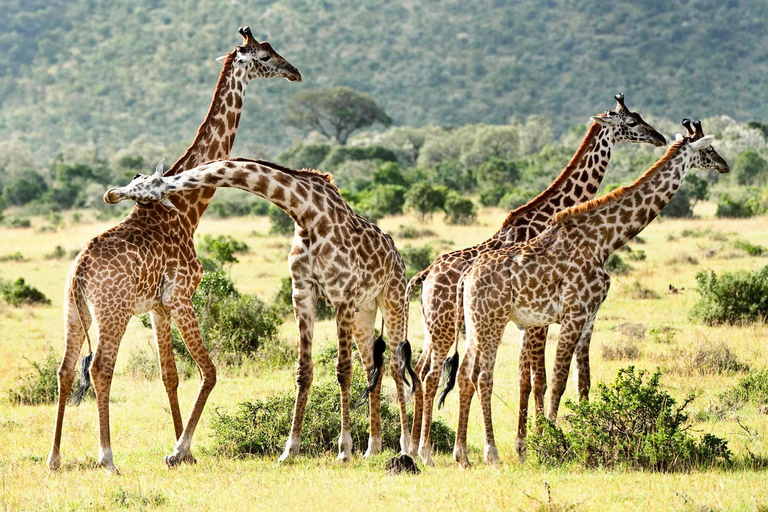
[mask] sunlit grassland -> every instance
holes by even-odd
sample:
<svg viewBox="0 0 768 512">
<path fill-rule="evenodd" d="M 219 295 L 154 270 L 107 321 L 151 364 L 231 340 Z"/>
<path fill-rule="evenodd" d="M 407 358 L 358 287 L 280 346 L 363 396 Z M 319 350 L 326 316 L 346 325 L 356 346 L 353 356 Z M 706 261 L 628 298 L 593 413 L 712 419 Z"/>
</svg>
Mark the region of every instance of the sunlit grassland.
<svg viewBox="0 0 768 512">
<path fill-rule="evenodd" d="M 514 450 L 518 400 L 517 371 L 519 331 L 509 324 L 497 359 L 493 407 L 497 441 L 504 466 L 495 470 L 482 464 L 482 425 L 478 403 L 472 409 L 469 434 L 471 469 L 466 472 L 456 468 L 449 454 L 437 455 L 435 466 L 414 477 L 390 477 L 382 469 L 391 452 L 365 462 L 359 453 L 347 466 L 336 464 L 335 454 L 317 458 L 301 457 L 295 462 L 276 468 L 274 458 L 232 460 L 215 457 L 204 449 L 210 445 L 210 421 L 216 408 L 233 409 L 238 402 L 293 388 L 293 368 L 274 370 L 256 365 L 239 370 L 222 369 L 195 436 L 194 452 L 199 464 L 168 471 L 162 461 L 174 444 L 171 418 L 162 382 L 139 380 L 123 373 L 131 350 L 150 350 L 152 332 L 133 319 L 122 342 L 111 397 L 112 444 L 121 477 L 111 476 L 93 466 L 97 451 L 97 415 L 93 401 L 67 409 L 62 447 L 63 471 L 51 475 L 45 465 L 55 413 L 54 406 L 10 406 L 6 390 L 52 346 L 60 354 L 63 345 L 61 310 L 64 281 L 72 258 L 46 259 L 58 244 L 67 250 L 79 248 L 114 222 L 71 223 L 55 233 L 37 231 L 42 222 L 35 218 L 32 229 L 0 229 L 0 256 L 20 251 L 27 261 L 0 263 L 0 279 L 24 278 L 51 298 L 52 306 L 16 309 L 0 305 L 0 507 L 4 510 L 150 508 L 174 510 L 333 509 L 534 509 L 540 504 L 525 494 L 547 501 L 543 481 L 550 482 L 557 505 L 575 504 L 579 510 L 696 509 L 704 505 L 715 508 L 753 510 L 759 504 L 768 504 L 768 477 L 761 471 L 714 471 L 689 474 L 660 474 L 622 471 L 544 470 L 532 462 L 518 463 Z M 757 269 L 768 264 L 768 257 L 749 257 L 732 246 L 737 238 L 768 247 L 768 219 L 713 220 L 711 205 L 701 205 L 698 220 L 657 221 L 641 234 L 645 244 L 631 243 L 632 249 L 646 251 L 646 260 L 634 261 L 619 253 L 632 268 L 628 275 L 614 277 L 609 297 L 597 318 L 591 353 L 593 382 L 613 380 L 618 368 L 631 364 L 644 369 L 663 368 L 663 383 L 677 398 L 694 391 L 701 395 L 691 406 L 692 413 L 709 408 L 719 393 L 737 381 L 740 374 L 702 374 L 686 371 L 676 358 L 702 344 L 726 343 L 751 368 L 768 367 L 767 328 L 762 324 L 740 327 L 710 327 L 692 322 L 687 315 L 697 299 L 695 273 L 701 270 Z M 237 289 L 271 299 L 288 272 L 286 258 L 291 238 L 268 235 L 269 221 L 263 217 L 225 220 L 204 219 L 198 233 L 228 234 L 249 244 L 251 251 L 230 268 Z M 405 240 L 396 236 L 400 226 L 417 224 L 412 216 L 386 218 L 379 223 L 401 246 L 431 244 L 441 252 L 478 242 L 494 233 L 507 212 L 484 209 L 476 226 L 445 226 L 440 216 L 418 227 L 432 229 L 438 235 L 417 240 Z M 758 435 L 750 440 L 732 416 L 694 424 L 697 435 L 710 432 L 726 438 L 735 454 L 768 456 L 768 416 L 748 406 L 737 413 L 741 423 Z M 648 337 L 638 342 L 641 353 L 635 361 L 602 359 L 601 345 L 614 345 L 623 338 L 618 326 L 629 321 L 650 328 L 671 328 L 675 339 L 661 344 Z M 335 342 L 335 323 L 327 320 L 316 324 L 315 349 Z M 410 338 L 416 348 L 423 342 L 420 308 L 416 300 L 411 303 Z M 189 411 L 199 379 L 182 380 L 179 394 L 183 413 Z M 626 292 L 635 281 L 661 295 L 659 299 L 633 300 Z M 454 392 L 439 415 L 455 428 L 458 396 Z M 296 328 L 289 318 L 281 333 L 289 343 L 296 343 Z M 555 346 L 551 340 L 547 354 L 550 368 Z M 391 379 L 385 378 L 385 393 L 394 393 Z M 570 384 L 565 397 L 575 397 Z M 669 284 L 682 291 L 670 294 Z M 697 236 L 682 236 L 687 229 Z M 327 377 L 316 373 L 316 382 Z"/>
</svg>

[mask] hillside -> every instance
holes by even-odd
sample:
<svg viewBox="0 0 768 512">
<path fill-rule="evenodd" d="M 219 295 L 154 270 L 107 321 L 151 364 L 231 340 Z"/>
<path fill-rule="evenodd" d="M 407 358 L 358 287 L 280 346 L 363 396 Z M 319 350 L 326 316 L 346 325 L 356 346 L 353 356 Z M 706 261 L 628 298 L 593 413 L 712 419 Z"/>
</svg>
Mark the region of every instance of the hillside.
<svg viewBox="0 0 768 512">
<path fill-rule="evenodd" d="M 246 24 L 301 70 L 305 79 L 300 85 L 276 80 L 253 83 L 249 89 L 236 152 L 263 146 L 275 155 L 298 135 L 281 123 L 288 98 L 302 89 L 346 85 L 368 93 L 382 104 L 398 125 L 504 123 L 511 115 L 523 120 L 532 113 L 547 115 L 556 131 L 586 120 L 587 116 L 612 105 L 611 96 L 625 90 L 629 106 L 672 119 L 726 114 L 742 121 L 768 119 L 768 3 L 743 0 L 684 0 L 635 2 L 620 0 L 604 5 L 583 0 L 461 1 L 409 0 L 405 2 L 316 0 L 199 1 L 6 0 L 0 24 L 0 140 L 23 140 L 42 158 L 49 158 L 67 145 L 93 145 L 104 151 L 118 150 L 138 139 L 166 146 L 191 140 L 206 111 L 220 66 L 213 60 L 240 42 L 236 28 Z"/>
</svg>

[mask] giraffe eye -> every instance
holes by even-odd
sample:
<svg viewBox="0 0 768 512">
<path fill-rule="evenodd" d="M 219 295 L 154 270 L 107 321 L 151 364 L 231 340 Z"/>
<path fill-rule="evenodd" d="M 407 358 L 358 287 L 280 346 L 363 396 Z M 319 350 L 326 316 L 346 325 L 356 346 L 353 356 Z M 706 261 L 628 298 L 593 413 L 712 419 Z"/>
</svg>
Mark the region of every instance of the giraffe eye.
<svg viewBox="0 0 768 512">
<path fill-rule="evenodd" d="M 132 180 L 136 180 L 137 178 L 141 177 L 141 174 L 137 174 L 133 176 Z"/>
<path fill-rule="evenodd" d="M 630 127 L 633 127 L 637 125 L 637 122 L 633 120 L 628 120 L 626 124 Z"/>
<path fill-rule="evenodd" d="M 261 57 L 259 59 L 260 61 L 265 62 L 269 61 L 271 58 L 271 56 L 269 55 L 265 55 L 267 56 Z"/>
</svg>

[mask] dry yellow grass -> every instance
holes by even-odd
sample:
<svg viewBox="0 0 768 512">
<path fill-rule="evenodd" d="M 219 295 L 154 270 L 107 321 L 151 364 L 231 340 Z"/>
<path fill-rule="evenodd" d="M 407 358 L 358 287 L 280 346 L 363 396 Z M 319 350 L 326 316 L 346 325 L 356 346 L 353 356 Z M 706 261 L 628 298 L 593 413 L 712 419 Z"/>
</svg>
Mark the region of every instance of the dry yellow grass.
<svg viewBox="0 0 768 512">
<path fill-rule="evenodd" d="M 67 410 L 62 448 L 64 470 L 50 474 L 45 465 L 55 413 L 53 406 L 10 406 L 6 391 L 51 346 L 62 351 L 61 301 L 64 281 L 71 259 L 49 260 L 44 257 L 59 244 L 68 250 L 79 248 L 113 223 L 99 222 L 66 227 L 55 234 L 0 228 L 0 256 L 19 250 L 28 261 L 0 263 L 0 279 L 24 277 L 52 299 L 52 306 L 16 309 L 0 305 L 0 510 L 66 509 L 249 510 L 257 509 L 390 510 L 537 509 L 546 498 L 545 480 L 551 484 L 555 504 L 582 510 L 697 510 L 707 505 L 713 509 L 749 510 L 768 505 L 768 477 L 765 472 L 717 471 L 675 475 L 614 471 L 545 470 L 530 462 L 518 463 L 513 447 L 516 427 L 518 330 L 509 325 L 498 356 L 495 382 L 494 419 L 503 467 L 493 470 L 482 465 L 482 432 L 479 408 L 473 407 L 469 434 L 471 470 L 464 472 L 455 467 L 448 453 L 437 457 L 435 466 L 414 477 L 388 477 L 383 469 L 388 453 L 366 462 L 358 454 L 348 466 L 337 465 L 333 456 L 301 459 L 279 468 L 272 457 L 236 461 L 214 457 L 203 450 L 210 442 L 209 422 L 215 408 L 232 408 L 239 402 L 293 387 L 293 370 L 261 371 L 245 376 L 222 372 L 194 438 L 199 464 L 168 471 L 161 460 L 173 446 L 173 429 L 162 382 L 146 382 L 123 374 L 130 350 L 149 344 L 152 334 L 133 319 L 123 340 L 112 390 L 111 422 L 115 460 L 123 475 L 115 478 L 92 466 L 97 450 L 97 417 L 93 401 Z M 612 289 L 596 323 L 592 355 L 593 381 L 610 380 L 629 361 L 601 359 L 599 345 L 617 343 L 623 335 L 615 326 L 628 322 L 675 329 L 672 343 L 657 343 L 647 336 L 640 343 L 640 359 L 630 362 L 640 368 L 674 368 L 676 355 L 703 342 L 724 343 L 753 368 L 768 367 L 767 326 L 760 324 L 743 327 L 709 327 L 690 322 L 687 314 L 696 300 L 695 275 L 698 270 L 756 269 L 768 264 L 768 258 L 746 257 L 731 247 L 737 237 L 768 247 L 768 218 L 745 220 L 715 220 L 657 221 L 640 235 L 647 243 L 630 245 L 647 253 L 645 261 L 627 261 L 634 268 L 629 275 L 613 279 Z M 229 234 L 248 243 L 252 250 L 230 269 L 238 288 L 270 299 L 287 273 L 288 238 L 268 236 L 267 218 L 220 220 L 204 219 L 199 234 Z M 491 235 L 507 213 L 500 210 L 483 210 L 478 225 L 466 227 L 446 226 L 437 218 L 427 224 L 438 236 L 416 241 L 396 239 L 397 245 L 430 243 L 444 251 L 473 244 Z M 694 390 L 701 394 L 692 410 L 705 409 L 722 390 L 736 382 L 738 375 L 702 375 L 684 371 L 669 371 L 661 381 L 677 397 Z M 696 424 L 696 430 L 726 437 L 735 453 L 743 455 L 747 441 L 733 418 Z M 764 438 L 768 428 L 768 416 L 746 407 L 739 416 L 759 437 L 748 442 L 750 451 L 768 457 Z M 635 281 L 661 294 L 661 299 L 635 300 L 620 292 Z M 418 302 L 411 303 L 410 338 L 417 348 L 423 338 Z M 332 321 L 323 321 L 316 327 L 315 348 L 336 340 Z M 197 379 L 183 380 L 179 392 L 183 412 L 188 411 L 197 388 Z M 455 428 L 457 400 L 454 392 L 439 416 Z M 392 234 L 401 225 L 416 223 L 413 217 L 384 218 L 381 227 Z M 295 344 L 296 329 L 289 320 L 281 334 Z M 701 237 L 680 236 L 684 230 L 706 232 Z M 699 264 L 686 263 L 681 253 L 695 258 Z M 667 292 L 670 284 L 683 291 L 675 295 Z M 392 393 L 391 380 L 385 379 L 386 392 Z M 727 234 L 728 243 L 711 233 Z M 706 204 L 700 213 L 712 215 Z M 575 396 L 570 385 L 565 397 Z"/>
</svg>

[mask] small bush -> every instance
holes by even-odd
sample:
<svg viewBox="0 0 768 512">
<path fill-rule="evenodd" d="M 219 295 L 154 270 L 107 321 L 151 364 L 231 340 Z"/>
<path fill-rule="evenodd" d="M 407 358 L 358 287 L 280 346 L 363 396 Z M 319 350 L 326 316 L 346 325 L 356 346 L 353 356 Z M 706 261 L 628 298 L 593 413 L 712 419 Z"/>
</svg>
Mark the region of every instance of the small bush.
<svg viewBox="0 0 768 512">
<path fill-rule="evenodd" d="M 477 218 L 476 208 L 473 202 L 469 199 L 463 197 L 457 193 L 453 192 L 448 194 L 445 203 L 444 209 L 446 212 L 446 223 L 453 224 L 467 225 L 475 222 Z"/>
<path fill-rule="evenodd" d="M 631 285 L 626 286 L 624 290 L 624 295 L 632 299 L 640 300 L 649 299 L 658 299 L 661 297 L 659 293 L 651 289 L 644 286 L 638 281 L 634 281 Z"/>
<path fill-rule="evenodd" d="M 31 220 L 26 217 L 15 216 L 7 218 L 4 222 L 7 227 L 12 228 L 27 228 L 31 227 Z"/>
<path fill-rule="evenodd" d="M 242 457 L 248 455 L 277 455 L 281 452 L 290 433 L 295 396 L 294 392 L 283 392 L 266 398 L 240 404 L 237 410 L 231 414 L 217 409 L 211 424 L 214 452 L 229 457 Z M 333 381 L 314 384 L 309 395 L 302 432 L 302 453 L 315 456 L 337 450 L 337 440 L 340 433 L 340 395 L 338 385 Z M 382 412 L 382 448 L 395 450 L 399 448 L 400 425 L 398 408 L 391 403 L 384 393 L 381 400 Z M 356 449 L 366 449 L 369 430 L 368 407 L 360 407 L 352 410 L 351 425 L 353 444 Z M 433 422 L 432 441 L 434 449 L 439 452 L 447 452 L 452 449 L 455 433 L 439 420 Z M 363 370 L 356 365 L 352 383 L 351 396 L 357 396 L 367 386 Z"/>
<path fill-rule="evenodd" d="M 728 193 L 722 193 L 719 199 L 715 216 L 721 218 L 748 218 L 762 213 L 764 210 L 758 197 L 749 194 L 738 198 L 732 198 Z"/>
<path fill-rule="evenodd" d="M 281 280 L 281 288 L 274 297 L 273 301 L 277 307 L 279 307 L 283 316 L 289 315 L 293 315 L 292 290 L 292 280 L 289 275 Z M 317 300 L 316 311 L 316 320 L 325 320 L 333 318 L 335 315 L 333 307 L 327 302 L 325 298 L 321 297 Z"/>
<path fill-rule="evenodd" d="M 601 344 L 601 357 L 605 360 L 634 360 L 639 358 L 641 350 L 635 341 L 631 339 L 623 339 L 613 345 Z"/>
<path fill-rule="evenodd" d="M 406 194 L 404 208 L 407 210 L 414 210 L 421 221 L 428 219 L 435 212 L 444 208 L 448 191 L 446 187 L 440 186 L 435 187 L 426 181 L 422 181 L 413 185 Z"/>
<path fill-rule="evenodd" d="M 676 333 L 676 329 L 668 326 L 663 325 L 658 327 L 653 327 L 649 329 L 648 334 L 651 340 L 656 343 L 667 344 L 671 344 L 675 339 Z"/>
<path fill-rule="evenodd" d="M 160 375 L 160 371 L 157 356 L 140 349 L 136 349 L 130 352 L 126 368 L 126 373 L 135 378 L 145 380 L 156 380 Z"/>
<path fill-rule="evenodd" d="M 719 395 L 719 399 L 724 406 L 730 409 L 737 409 L 749 404 L 757 406 L 764 406 L 768 405 L 768 369 L 761 369 L 748 374 L 741 378 L 737 384 Z"/>
<path fill-rule="evenodd" d="M 530 201 L 537 196 L 538 192 L 533 190 L 516 188 L 504 194 L 498 201 L 498 206 L 505 209 L 513 210 L 528 203 Z"/>
<path fill-rule="evenodd" d="M 672 350 L 665 358 L 669 363 L 669 370 L 682 375 L 713 375 L 728 374 L 745 371 L 749 369 L 748 365 L 741 362 L 734 351 L 723 342 L 713 342 L 704 341 L 691 348 Z"/>
<path fill-rule="evenodd" d="M 60 356 L 50 347 L 43 361 L 37 362 L 31 362 L 32 371 L 19 378 L 17 387 L 8 390 L 9 400 L 12 405 L 38 405 L 56 402 L 58 398 L 58 369 L 61 361 Z M 80 378 L 78 365 L 71 394 L 73 394 L 77 389 Z M 91 397 L 95 396 L 91 386 L 86 396 Z"/>
<path fill-rule="evenodd" d="M 394 234 L 398 237 L 408 239 L 417 239 L 427 237 L 433 237 L 438 235 L 435 232 L 429 229 L 420 229 L 413 226 L 407 226 L 401 225 L 398 230 Z"/>
<path fill-rule="evenodd" d="M 26 260 L 26 258 L 18 251 L 2 256 L 0 256 L 0 262 L 6 262 L 10 261 L 17 262 L 22 262 Z"/>
<path fill-rule="evenodd" d="M 274 205 L 270 205 L 267 214 L 271 223 L 270 234 L 283 235 L 289 236 L 294 233 L 295 224 L 292 218 L 282 210 Z"/>
<path fill-rule="evenodd" d="M 246 243 L 239 241 L 228 235 L 220 235 L 215 237 L 207 233 L 198 244 L 197 249 L 198 253 L 202 253 L 202 256 L 214 260 L 220 267 L 228 264 L 239 262 L 235 254 L 241 254 L 248 253 L 249 248 Z"/>
<path fill-rule="evenodd" d="M 638 261 L 643 261 L 645 260 L 647 256 L 644 250 L 631 250 L 631 248 L 627 256 L 629 260 Z"/>
<path fill-rule="evenodd" d="M 608 258 L 605 263 L 605 269 L 612 275 L 623 275 L 629 273 L 631 267 L 627 264 L 624 261 L 618 254 L 612 253 Z"/>
<path fill-rule="evenodd" d="M 765 251 L 766 253 L 766 248 L 760 245 L 756 245 L 746 241 L 738 240 L 734 244 L 734 248 L 742 250 L 751 256 L 761 256 Z"/>
<path fill-rule="evenodd" d="M 568 400 L 565 405 L 572 413 L 565 416 L 566 430 L 543 418 L 538 419 L 538 426 L 529 438 L 528 445 L 539 461 L 548 467 L 568 463 L 593 468 L 625 468 L 664 471 L 685 471 L 725 464 L 730 461 L 731 454 L 726 441 L 708 434 L 697 440 L 688 433 L 688 414 L 684 411 L 695 397 L 688 396 L 679 407 L 672 396 L 659 388 L 660 374 L 658 370 L 646 380 L 644 371 L 638 372 L 632 366 L 620 370 L 613 384 L 599 383 L 593 396 L 576 404 Z"/>
<path fill-rule="evenodd" d="M 25 304 L 32 305 L 38 304 L 49 305 L 51 302 L 44 294 L 37 289 L 26 284 L 24 278 L 20 278 L 13 282 L 0 282 L 0 293 L 5 301 L 13 306 L 18 307 Z"/>
<path fill-rule="evenodd" d="M 732 324 L 746 322 L 754 322 L 764 319 L 768 316 L 768 265 L 761 270 L 753 271 L 726 272 L 719 276 L 714 273 L 699 272 L 696 276 L 701 297 L 691 310 L 691 317 L 711 325 L 723 323 Z"/>
<path fill-rule="evenodd" d="M 686 253 L 682 253 L 667 260 L 667 265 L 698 265 L 698 260 L 694 257 Z"/>
<path fill-rule="evenodd" d="M 407 243 L 400 251 L 400 253 L 405 263 L 407 279 L 409 280 L 417 273 L 428 267 L 432 262 L 434 260 L 432 247 L 426 245 L 414 247 Z"/>
<path fill-rule="evenodd" d="M 57 245 L 52 252 L 45 255 L 45 259 L 63 259 L 67 257 L 67 252 L 61 245 Z"/>
</svg>

